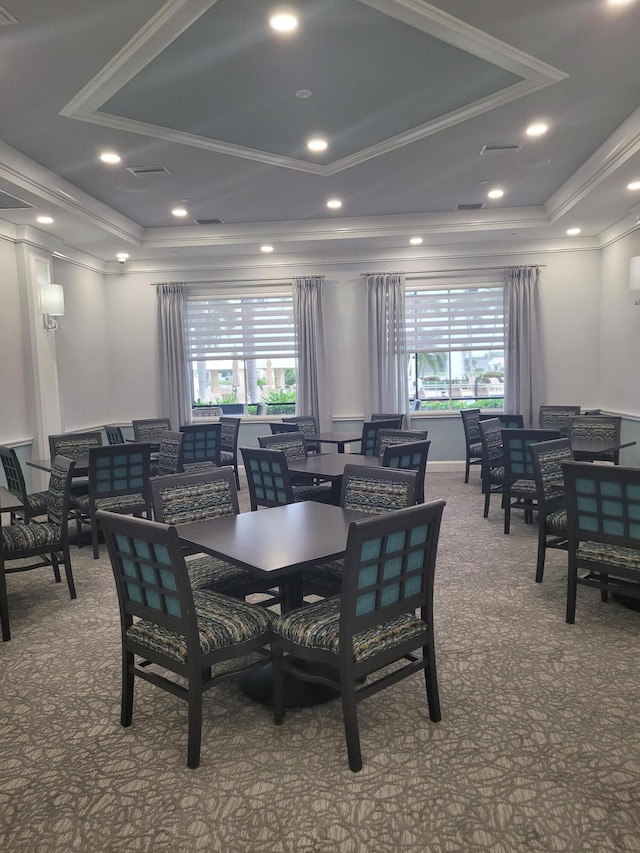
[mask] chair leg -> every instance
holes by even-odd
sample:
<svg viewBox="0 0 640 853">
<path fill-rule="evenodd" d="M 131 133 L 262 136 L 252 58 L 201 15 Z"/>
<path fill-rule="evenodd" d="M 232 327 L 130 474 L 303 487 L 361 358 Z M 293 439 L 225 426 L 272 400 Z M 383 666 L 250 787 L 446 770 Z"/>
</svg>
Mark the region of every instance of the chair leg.
<svg viewBox="0 0 640 853">
<path fill-rule="evenodd" d="M 441 712 L 436 667 L 435 653 L 432 642 L 429 646 L 423 647 L 423 655 L 427 661 L 427 665 L 424 670 L 427 699 L 429 708 L 430 718 L 432 722 L 439 722 L 441 719 Z"/>
<path fill-rule="evenodd" d="M 133 672 L 134 660 L 134 655 L 123 649 L 122 656 L 122 682 L 121 705 L 121 715 L 120 722 L 123 727 L 129 727 L 132 722 L 135 677 Z"/>
<path fill-rule="evenodd" d="M 543 578 L 546 550 L 546 535 L 544 519 L 541 514 L 539 515 L 538 522 L 538 545 L 537 560 L 536 575 L 535 579 L 536 583 L 542 583 Z"/>
<path fill-rule="evenodd" d="M 98 529 L 98 523 L 96 518 L 93 513 L 90 520 L 91 526 L 91 537 L 93 553 L 93 559 L 95 560 L 99 558 L 99 552 Z"/>
<path fill-rule="evenodd" d="M 7 641 L 11 640 L 9 615 L 8 599 L 6 583 L 6 577 L 4 569 L 4 563 L 0 567 L 0 620 L 2 628 L 2 637 L 3 641 Z"/>
<path fill-rule="evenodd" d="M 510 532 L 510 512 L 511 506 L 510 502 L 510 498 L 508 495 L 503 499 L 504 513 L 504 534 L 508 535 Z"/>
<path fill-rule="evenodd" d="M 272 677 L 273 681 L 272 688 L 272 701 L 274 721 L 275 725 L 281 725 L 283 721 L 285 712 L 284 701 L 284 672 L 282 666 L 283 654 L 283 650 L 276 645 L 272 645 Z"/>
<path fill-rule="evenodd" d="M 202 722 L 202 715 L 203 693 L 201 683 L 192 684 L 190 680 L 189 688 L 188 711 L 188 745 L 187 766 L 191 769 L 198 768 L 200 761 Z"/>
<path fill-rule="evenodd" d="M 490 499 L 491 495 L 490 486 L 489 486 L 485 494 L 484 508 L 483 517 L 487 518 L 489 514 L 490 503 Z"/>
<path fill-rule="evenodd" d="M 470 464 L 470 458 L 468 454 L 467 455 L 465 466 L 465 477 L 464 482 L 467 483 L 469 482 Z"/>
<path fill-rule="evenodd" d="M 566 619 L 566 623 L 573 624 L 575 621 L 576 598 L 577 592 L 577 568 L 572 565 L 570 560 L 568 570 L 567 596 Z"/>
<path fill-rule="evenodd" d="M 63 554 L 63 559 L 65 575 L 71 599 L 76 599 L 77 597 L 71 563 L 69 548 L 68 545 L 64 547 Z"/>
<path fill-rule="evenodd" d="M 52 566 L 54 575 L 54 579 L 56 583 L 61 583 L 61 577 L 59 567 L 59 562 L 56 554 L 52 554 Z"/>
<path fill-rule="evenodd" d="M 354 772 L 359 772 L 362 768 L 362 762 L 357 715 L 357 706 L 355 692 L 355 686 L 353 679 L 343 678 L 341 686 L 343 715 L 346 741 L 350 769 Z"/>
</svg>

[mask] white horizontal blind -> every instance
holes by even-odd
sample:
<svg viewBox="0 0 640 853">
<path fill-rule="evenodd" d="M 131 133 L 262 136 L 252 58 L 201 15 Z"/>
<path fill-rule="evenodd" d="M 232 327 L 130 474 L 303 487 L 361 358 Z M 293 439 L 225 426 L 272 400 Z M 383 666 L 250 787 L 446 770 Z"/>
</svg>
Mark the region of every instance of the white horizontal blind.
<svg viewBox="0 0 640 853">
<path fill-rule="evenodd" d="M 408 352 L 456 351 L 504 349 L 504 323 L 503 286 L 494 281 L 480 284 L 470 283 L 455 286 L 448 281 L 443 287 L 433 283 L 418 287 L 412 282 L 408 284 L 406 295 L 406 331 Z"/>
<path fill-rule="evenodd" d="M 214 296 L 187 300 L 188 355 L 191 361 L 225 359 L 260 359 L 295 356 L 296 350 L 292 295 L 280 293 L 278 294 L 240 297 Z"/>
</svg>

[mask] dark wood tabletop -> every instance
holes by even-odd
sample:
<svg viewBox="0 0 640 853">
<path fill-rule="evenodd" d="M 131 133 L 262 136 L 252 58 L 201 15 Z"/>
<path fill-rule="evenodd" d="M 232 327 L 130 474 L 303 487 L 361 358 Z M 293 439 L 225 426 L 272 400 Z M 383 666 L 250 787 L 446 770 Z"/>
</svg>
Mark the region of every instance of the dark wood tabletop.
<svg viewBox="0 0 640 853">
<path fill-rule="evenodd" d="M 637 441 L 626 441 L 628 442 L 609 440 L 580 438 L 570 438 L 571 448 L 574 453 L 602 454 L 611 453 L 624 448 L 630 447 L 635 445 Z"/>
<path fill-rule="evenodd" d="M 382 467 L 382 457 L 374 456 L 366 456 L 359 454 L 345 454 L 339 453 L 327 454 L 309 455 L 306 459 L 288 460 L 288 466 L 291 473 L 307 475 L 311 478 L 321 478 L 331 480 L 342 479 L 345 465 L 350 464 L 372 467 Z"/>
<path fill-rule="evenodd" d="M 23 508 L 23 502 L 16 496 L 12 493 L 4 486 L 0 486 L 0 512 L 9 512 Z"/>
<path fill-rule="evenodd" d="M 338 453 L 344 453 L 346 444 L 360 442 L 362 437 L 362 431 L 357 432 L 322 432 L 315 434 L 306 435 L 305 438 L 310 442 L 315 441 L 321 443 L 337 445 Z"/>
<path fill-rule="evenodd" d="M 75 460 L 74 477 L 82 476 L 86 476 L 88 473 L 89 462 L 88 455 L 78 456 Z M 51 459 L 31 459 L 26 462 L 28 466 L 51 473 L 52 468 Z"/>
</svg>

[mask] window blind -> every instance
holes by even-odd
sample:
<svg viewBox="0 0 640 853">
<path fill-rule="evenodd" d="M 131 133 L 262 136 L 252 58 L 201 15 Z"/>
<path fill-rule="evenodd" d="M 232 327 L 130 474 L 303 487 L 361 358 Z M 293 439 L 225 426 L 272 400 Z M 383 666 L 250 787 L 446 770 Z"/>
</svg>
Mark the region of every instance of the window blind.
<svg viewBox="0 0 640 853">
<path fill-rule="evenodd" d="M 187 301 L 188 358 L 192 361 L 224 359 L 256 359 L 295 356 L 296 351 L 292 296 L 288 294 L 273 294 L 275 295 L 232 298 L 227 296 L 192 299 Z"/>
<path fill-rule="evenodd" d="M 502 284 L 455 287 L 449 286 L 441 287 L 432 285 L 419 287 L 411 285 L 407 288 L 405 309 L 406 321 L 407 351 L 412 352 L 487 350 L 504 348 L 504 313 Z"/>
</svg>

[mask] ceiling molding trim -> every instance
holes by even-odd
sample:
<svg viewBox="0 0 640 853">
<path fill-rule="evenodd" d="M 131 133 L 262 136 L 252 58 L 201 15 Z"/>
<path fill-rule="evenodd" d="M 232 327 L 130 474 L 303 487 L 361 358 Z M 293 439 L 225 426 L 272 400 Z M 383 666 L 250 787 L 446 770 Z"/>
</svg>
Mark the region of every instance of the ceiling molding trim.
<svg viewBox="0 0 640 853">
<path fill-rule="evenodd" d="M 546 202 L 545 207 L 551 223 L 565 215 L 603 181 L 640 151 L 640 106 L 614 131 L 602 145 L 593 152 L 590 156 L 572 175 Z"/>
<path fill-rule="evenodd" d="M 358 0 L 364 4 L 434 37 L 523 78 L 520 82 L 466 106 L 394 136 L 332 163 L 320 164 L 283 156 L 99 111 L 103 105 L 213 5 L 218 0 L 170 0 L 129 41 L 113 58 L 59 113 L 63 116 L 171 142 L 312 174 L 329 176 L 409 144 L 567 78 L 567 74 L 445 13 L 431 5 L 417 0 Z"/>
</svg>

